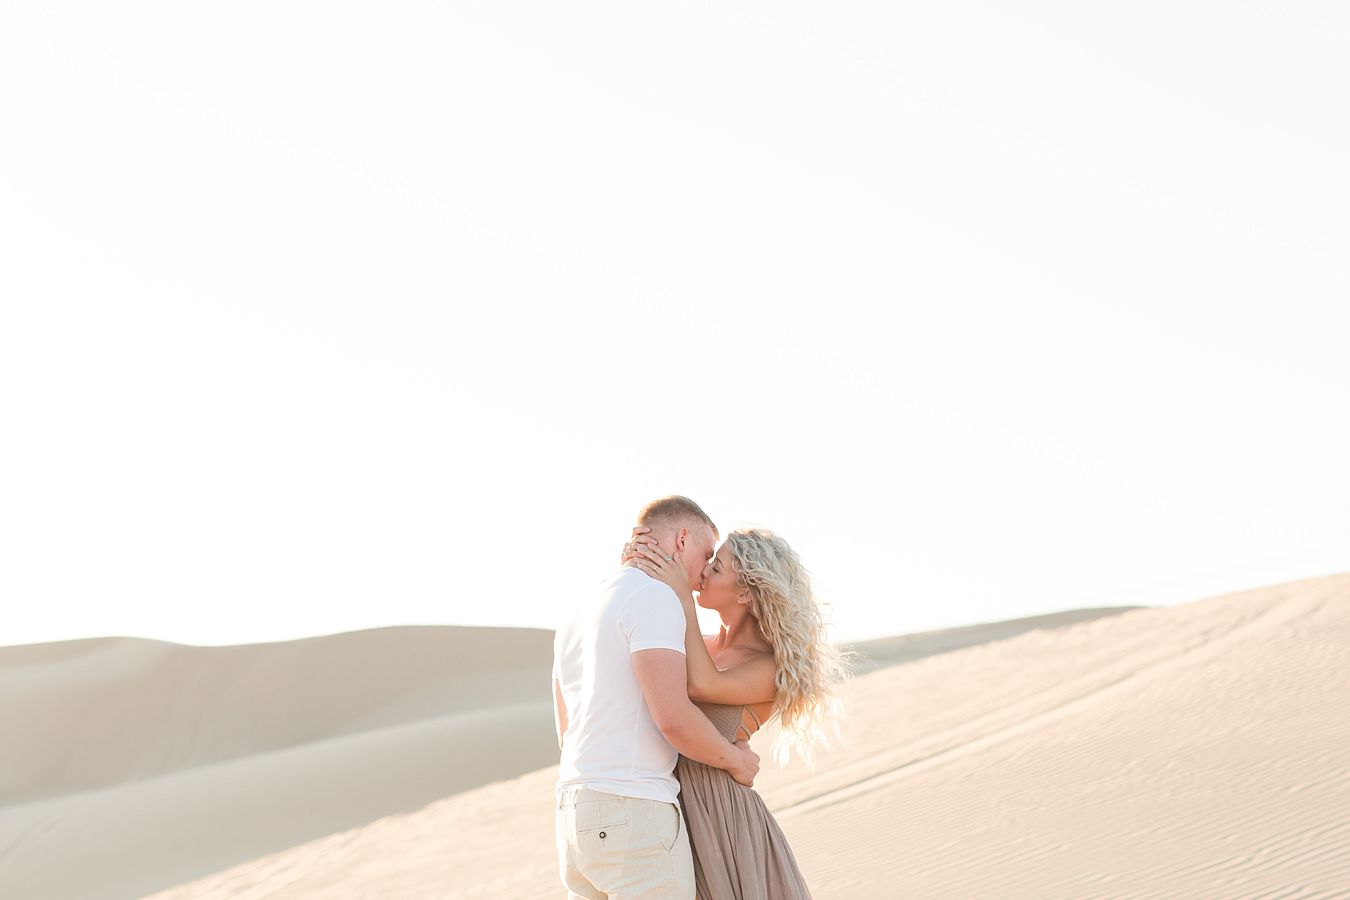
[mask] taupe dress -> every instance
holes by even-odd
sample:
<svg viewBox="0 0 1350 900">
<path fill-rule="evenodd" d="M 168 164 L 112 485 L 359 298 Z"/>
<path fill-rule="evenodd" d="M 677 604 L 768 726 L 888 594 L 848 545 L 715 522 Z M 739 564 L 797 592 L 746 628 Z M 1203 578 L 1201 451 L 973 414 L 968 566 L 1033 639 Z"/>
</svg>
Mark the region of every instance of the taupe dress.
<svg viewBox="0 0 1350 900">
<path fill-rule="evenodd" d="M 680 755 L 674 772 L 681 785 L 680 800 L 692 847 L 698 900 L 809 900 L 810 895 L 785 836 L 757 792 L 736 782 L 725 770 L 710 767 Z M 753 712 L 744 706 L 701 703 L 695 703 L 729 741 L 747 738 L 741 723 L 744 709 L 759 723 Z"/>
</svg>

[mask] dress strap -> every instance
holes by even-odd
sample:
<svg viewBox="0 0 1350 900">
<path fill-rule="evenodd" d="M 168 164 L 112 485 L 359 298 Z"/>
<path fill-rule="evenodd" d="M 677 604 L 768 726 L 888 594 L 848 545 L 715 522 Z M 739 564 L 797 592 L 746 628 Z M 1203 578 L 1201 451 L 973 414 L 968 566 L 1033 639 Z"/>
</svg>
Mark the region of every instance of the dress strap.
<svg viewBox="0 0 1350 900">
<path fill-rule="evenodd" d="M 762 724 L 753 710 L 747 705 L 740 706 L 740 714 L 738 718 L 737 733 L 745 732 L 747 742 L 752 735 L 750 731 L 743 725 L 743 716 L 747 711 L 756 724 L 757 730 L 761 728 Z"/>
</svg>

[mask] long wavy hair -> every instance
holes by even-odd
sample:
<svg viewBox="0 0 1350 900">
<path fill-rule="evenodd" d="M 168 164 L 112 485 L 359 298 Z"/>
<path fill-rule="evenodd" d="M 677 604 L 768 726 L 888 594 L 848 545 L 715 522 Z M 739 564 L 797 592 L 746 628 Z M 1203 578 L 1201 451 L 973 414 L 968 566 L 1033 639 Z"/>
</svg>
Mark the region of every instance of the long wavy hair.
<svg viewBox="0 0 1350 900">
<path fill-rule="evenodd" d="M 810 575 L 791 546 L 780 536 L 766 529 L 752 528 L 733 531 L 727 535 L 738 583 L 749 591 L 751 615 L 757 620 L 762 635 L 772 644 L 775 661 L 776 713 L 781 731 L 773 746 L 773 757 L 782 767 L 794 749 L 808 766 L 813 766 L 816 746 L 831 747 L 831 735 L 841 738 L 840 721 L 843 710 L 835 690 L 849 677 L 854 654 L 842 650 L 829 640 L 823 607 L 813 594 Z"/>
</svg>

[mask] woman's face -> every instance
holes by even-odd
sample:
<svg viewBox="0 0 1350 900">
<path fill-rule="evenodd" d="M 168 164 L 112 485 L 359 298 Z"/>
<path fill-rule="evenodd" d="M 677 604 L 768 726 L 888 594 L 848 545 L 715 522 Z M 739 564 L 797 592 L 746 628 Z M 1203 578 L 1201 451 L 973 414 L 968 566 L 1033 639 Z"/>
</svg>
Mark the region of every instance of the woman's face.
<svg viewBox="0 0 1350 900">
<path fill-rule="evenodd" d="M 718 549 L 713 558 L 703 570 L 701 588 L 697 599 L 698 605 L 710 610 L 721 611 L 734 608 L 737 604 L 739 594 L 746 590 L 738 584 L 738 577 L 732 565 L 733 553 L 729 542 L 724 542 Z"/>
</svg>

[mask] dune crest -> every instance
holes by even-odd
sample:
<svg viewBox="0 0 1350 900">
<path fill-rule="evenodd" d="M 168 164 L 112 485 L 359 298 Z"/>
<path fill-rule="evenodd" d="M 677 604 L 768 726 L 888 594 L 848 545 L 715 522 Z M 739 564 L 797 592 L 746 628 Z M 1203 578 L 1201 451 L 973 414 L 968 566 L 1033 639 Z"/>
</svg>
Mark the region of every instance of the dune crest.
<svg viewBox="0 0 1350 900">
<path fill-rule="evenodd" d="M 1350 880 L 1350 625 L 1350 574 L 1214 597 L 1168 608 L 1081 610 L 857 644 L 871 659 L 846 690 L 845 746 L 823 755 L 814 774 L 795 761 L 782 771 L 767 763 L 756 786 L 780 820 L 817 898 L 1336 896 Z M 558 896 L 551 819 L 556 753 L 547 688 L 551 633 L 513 629 L 406 628 L 228 648 L 197 648 L 124 638 L 0 648 L 0 896 L 213 898 L 354 896 L 520 898 Z M 751 742 L 766 759 L 775 733 L 770 725 Z"/>
<path fill-rule="evenodd" d="M 1025 897 L 1070 898 L 1344 896 L 1350 878 L 1350 640 L 1350 575 L 1338 575 L 1217 597 L 1163 609 L 1141 609 L 1052 631 L 1034 631 L 866 674 L 848 687 L 850 746 L 825 758 L 814 775 L 794 764 L 783 770 L 765 768 L 758 787 L 777 813 L 817 898 Z M 552 841 L 551 767 L 241 865 L 161 894 L 157 898 L 384 896 L 552 898 L 558 895 Z M 773 737 L 767 729 L 753 741 L 763 753 Z"/>
<path fill-rule="evenodd" d="M 196 647 L 132 638 L 108 638 L 0 648 L 0 840 L 0 897 L 133 897 L 398 812 L 418 809 L 433 800 L 557 761 L 549 685 L 552 633 L 545 630 L 419 626 L 376 629 L 266 644 Z"/>
</svg>

